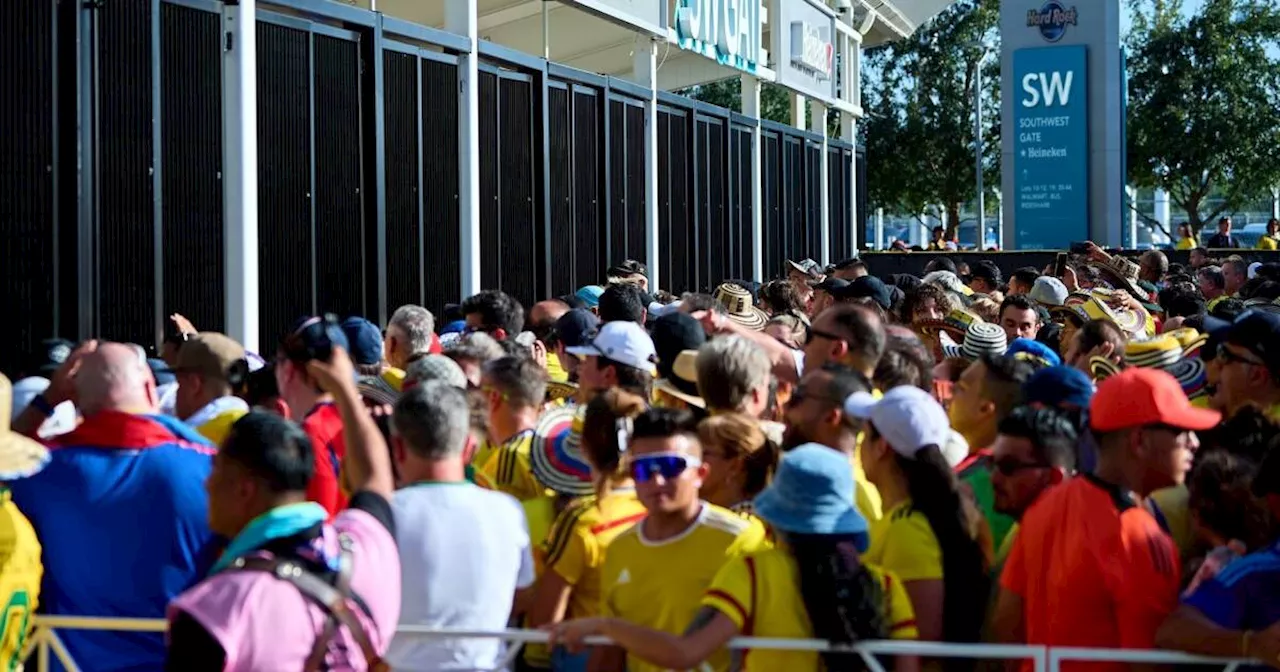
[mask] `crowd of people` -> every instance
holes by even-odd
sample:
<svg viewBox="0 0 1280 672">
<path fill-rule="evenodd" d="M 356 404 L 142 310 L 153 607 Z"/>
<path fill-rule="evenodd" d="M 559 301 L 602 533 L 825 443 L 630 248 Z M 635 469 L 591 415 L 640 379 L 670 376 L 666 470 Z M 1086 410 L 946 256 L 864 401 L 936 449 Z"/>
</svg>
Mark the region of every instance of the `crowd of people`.
<svg viewBox="0 0 1280 672">
<path fill-rule="evenodd" d="M 1280 665 L 1280 549 L 1276 537 L 1280 504 L 1280 266 L 1195 254 L 1187 268 L 1152 250 L 1135 261 L 1091 244 L 1046 268 L 1004 272 L 990 260 L 964 265 L 938 254 L 923 276 L 876 277 L 856 258 L 824 268 L 810 260 L 787 262 L 783 278 L 761 284 L 728 278 L 710 292 L 675 296 L 649 288 L 645 265 L 632 260 L 610 269 L 605 282 L 525 307 L 501 291 L 483 291 L 437 313 L 402 305 L 382 327 L 360 316 L 303 317 L 261 356 L 176 314 L 157 358 L 136 344 L 49 339 L 11 379 L 0 375 L 0 404 L 13 404 L 0 429 L 0 596 L 8 600 L 0 630 L 0 667 L 20 666 L 33 614 L 167 619 L 168 632 L 65 630 L 58 637 L 83 670 L 846 670 L 866 665 L 855 652 L 726 648 L 734 636 L 819 639 L 839 645 L 882 639 L 1173 649 Z M 497 638 L 422 636 L 411 627 L 476 631 L 540 627 L 548 643 L 513 647 Z M 973 666 L 973 661 L 884 656 L 897 672 Z M 1074 667 L 1119 670 L 1105 661 Z"/>
</svg>

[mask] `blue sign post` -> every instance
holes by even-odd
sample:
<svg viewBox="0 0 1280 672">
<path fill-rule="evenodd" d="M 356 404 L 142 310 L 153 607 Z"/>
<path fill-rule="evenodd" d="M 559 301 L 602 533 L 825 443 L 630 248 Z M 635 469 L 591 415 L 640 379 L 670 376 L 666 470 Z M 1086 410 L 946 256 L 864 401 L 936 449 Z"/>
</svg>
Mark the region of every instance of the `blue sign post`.
<svg viewBox="0 0 1280 672">
<path fill-rule="evenodd" d="M 1066 249 L 1071 242 L 1089 239 L 1089 153 L 1086 48 L 1083 44 L 1019 49 L 1013 53 L 1014 93 L 1014 137 L 1013 168 L 1017 249 Z"/>
</svg>

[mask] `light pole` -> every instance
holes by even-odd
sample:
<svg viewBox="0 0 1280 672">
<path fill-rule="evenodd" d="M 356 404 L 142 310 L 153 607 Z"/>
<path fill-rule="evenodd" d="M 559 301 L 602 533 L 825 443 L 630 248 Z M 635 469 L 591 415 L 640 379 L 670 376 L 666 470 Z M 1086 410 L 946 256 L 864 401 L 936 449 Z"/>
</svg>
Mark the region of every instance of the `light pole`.
<svg viewBox="0 0 1280 672">
<path fill-rule="evenodd" d="M 977 249 L 981 252 L 985 247 L 985 199 L 983 157 L 984 152 L 983 131 L 983 107 L 982 103 L 983 81 L 983 67 L 988 57 L 992 55 L 993 51 L 991 46 L 980 42 L 971 44 L 983 50 L 975 69 L 974 94 L 975 121 L 974 125 L 977 220 Z"/>
</svg>

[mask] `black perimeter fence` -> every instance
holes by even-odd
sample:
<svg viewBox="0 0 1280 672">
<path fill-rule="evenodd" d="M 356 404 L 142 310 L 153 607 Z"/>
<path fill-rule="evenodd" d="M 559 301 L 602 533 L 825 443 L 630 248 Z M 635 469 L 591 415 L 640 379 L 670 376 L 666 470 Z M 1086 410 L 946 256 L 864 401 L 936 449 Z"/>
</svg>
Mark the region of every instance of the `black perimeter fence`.
<svg viewBox="0 0 1280 672">
<path fill-rule="evenodd" d="M 204 330 L 224 329 L 221 3 L 210 0 L 111 0 L 85 3 L 54 0 L 8 0 L 0 7 L 0 93 L 0 272 L 0 294 L 16 324 L 0 332 L 0 368 L 7 371 L 43 337 L 96 337 L 152 345 L 161 341 L 166 315 L 179 311 Z M 364 315 L 381 322 L 398 305 L 417 302 L 434 310 L 459 299 L 457 55 L 467 44 L 455 35 L 325 0 L 290 0 L 258 7 L 258 89 L 260 341 L 266 349 L 297 316 L 321 311 Z M 507 291 L 525 303 L 601 281 L 604 269 L 628 257 L 644 261 L 644 90 L 623 80 L 581 72 L 481 41 L 480 134 L 482 285 Z M 821 137 L 663 92 L 657 117 L 661 285 L 676 290 L 706 289 L 722 279 L 751 275 L 751 145 L 753 128 L 762 127 L 764 268 L 781 270 L 785 258 L 819 257 Z M 830 258 L 843 259 L 854 251 L 853 222 L 866 220 L 862 186 L 851 199 L 848 173 L 865 157 L 849 143 L 830 140 Z"/>
</svg>

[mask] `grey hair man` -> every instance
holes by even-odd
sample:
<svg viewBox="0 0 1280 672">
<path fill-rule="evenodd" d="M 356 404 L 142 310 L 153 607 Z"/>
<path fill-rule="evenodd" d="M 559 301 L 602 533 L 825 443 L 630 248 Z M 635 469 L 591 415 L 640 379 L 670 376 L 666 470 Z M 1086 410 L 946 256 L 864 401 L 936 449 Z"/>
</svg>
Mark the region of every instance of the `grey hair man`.
<svg viewBox="0 0 1280 672">
<path fill-rule="evenodd" d="M 393 314 L 387 325 L 384 337 L 384 350 L 387 363 L 396 368 L 406 369 L 413 360 L 426 354 L 430 351 L 435 325 L 434 317 L 430 311 L 418 305 L 405 305 L 398 308 Z"/>
<path fill-rule="evenodd" d="M 723 336 L 710 340 L 699 349 L 696 363 L 699 393 L 706 402 L 709 410 L 741 412 L 756 418 L 760 417 L 768 407 L 771 364 L 768 355 L 752 342 L 740 336 Z"/>
<path fill-rule="evenodd" d="M 484 366 L 490 362 L 505 356 L 506 352 L 500 343 L 491 336 L 483 332 L 472 332 L 461 339 L 450 344 L 444 351 L 444 355 L 457 363 L 464 373 L 470 387 L 475 388 L 479 387 Z"/>
<path fill-rule="evenodd" d="M 471 485 L 465 480 L 465 467 L 470 451 L 469 410 L 466 393 L 441 381 L 428 381 L 404 393 L 394 408 L 392 447 L 403 482 L 420 485 L 397 490 L 392 502 L 401 567 L 401 621 L 436 628 L 462 628 L 470 630 L 495 630 L 505 628 L 518 595 L 529 588 L 535 579 L 531 545 L 522 506 L 512 496 Z M 496 640 L 432 639 L 395 635 L 387 650 L 386 661 L 395 669 L 438 669 L 445 664 L 473 669 L 496 669 L 504 647 Z M 473 605 L 466 609 L 456 609 L 459 604 Z"/>
</svg>

